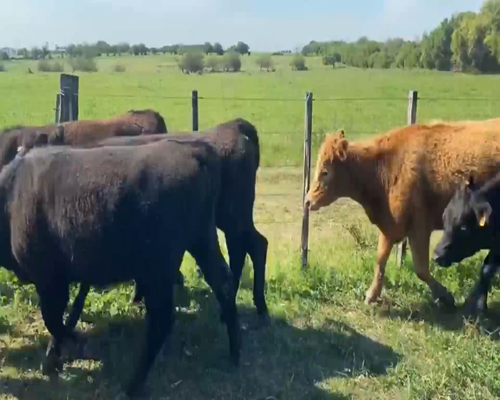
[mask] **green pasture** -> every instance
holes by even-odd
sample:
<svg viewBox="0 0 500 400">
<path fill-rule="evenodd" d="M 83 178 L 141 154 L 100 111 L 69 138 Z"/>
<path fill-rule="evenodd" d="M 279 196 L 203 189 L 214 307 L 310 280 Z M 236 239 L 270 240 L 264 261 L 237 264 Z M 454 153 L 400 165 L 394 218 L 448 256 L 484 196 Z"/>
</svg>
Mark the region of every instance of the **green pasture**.
<svg viewBox="0 0 500 400">
<path fill-rule="evenodd" d="M 479 76 L 423 71 L 336 69 L 322 66 L 320 58 L 307 58 L 308 72 L 291 71 L 289 56 L 274 57 L 276 72 L 259 71 L 255 55 L 243 57 L 242 72 L 187 75 L 180 73 L 174 57 L 160 55 L 143 57 L 105 57 L 98 59 L 98 73 L 80 73 L 80 119 L 106 117 L 132 109 L 155 108 L 165 117 L 169 130 L 188 130 L 191 125 L 191 90 L 199 90 L 200 129 L 240 116 L 257 125 L 262 146 L 262 167 L 259 171 L 255 215 L 257 227 L 269 240 L 266 293 L 272 319 L 271 327 L 257 329 L 251 291 L 253 280 L 251 262 L 246 266 L 238 299 L 244 335 L 241 365 L 237 371 L 228 368 L 228 346 L 224 326 L 219 323 L 215 300 L 187 254 L 182 268 L 187 280 L 187 293 L 177 293 L 179 307 L 173 335 L 156 362 L 148 381 L 149 399 L 241 399 L 250 400 L 341 399 L 468 399 L 500 399 L 500 353 L 498 329 L 500 325 L 500 292 L 495 288 L 490 295 L 490 314 L 475 321 L 466 320 L 460 311 L 446 312 L 433 305 L 429 290 L 414 274 L 410 255 L 403 269 L 397 268 L 392 256 L 387 269 L 386 285 L 380 303 L 369 307 L 363 304 L 365 292 L 371 282 L 376 254 L 377 232 L 358 205 L 345 199 L 311 216 L 310 267 L 304 272 L 300 267 L 301 196 L 305 91 L 312 91 L 316 99 L 313 112 L 313 143 L 316 149 L 326 132 L 342 128 L 353 141 L 406 123 L 408 90 L 419 90 L 418 121 L 437 119 L 482 119 L 500 116 L 500 77 L 492 75 Z M 129 285 L 90 293 L 79 330 L 85 333 L 102 360 L 68 362 L 57 382 L 43 376 L 40 367 L 48 337 L 40 315 L 38 299 L 32 286 L 19 286 L 14 276 L 0 269 L 0 399 L 115 399 L 134 366 L 143 333 L 143 308 L 131 304 L 133 288 Z M 42 124 L 53 122 L 55 98 L 59 85 L 59 73 L 39 73 L 35 62 L 15 61 L 6 64 L 7 72 L 0 73 L 0 129 L 14 124 Z M 453 292 L 460 306 L 475 282 L 483 253 L 455 267 L 446 270 L 432 265 L 433 274 Z M 111 72 L 117 63 L 127 67 L 124 73 Z"/>
</svg>

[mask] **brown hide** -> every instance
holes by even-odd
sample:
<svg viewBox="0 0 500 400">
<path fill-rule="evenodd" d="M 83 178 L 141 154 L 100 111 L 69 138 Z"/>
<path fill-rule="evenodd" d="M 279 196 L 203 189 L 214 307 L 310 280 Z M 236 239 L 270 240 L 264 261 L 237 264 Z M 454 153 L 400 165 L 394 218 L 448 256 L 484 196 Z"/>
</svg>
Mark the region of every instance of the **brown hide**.
<svg viewBox="0 0 500 400">
<path fill-rule="evenodd" d="M 429 243 L 431 231 L 442 228 L 442 213 L 458 185 L 471 175 L 480 183 L 496 175 L 500 168 L 500 118 L 485 121 L 442 122 L 426 125 L 415 125 L 395 129 L 373 139 L 357 143 L 348 142 L 342 131 L 327 137 L 320 149 L 314 179 L 307 197 L 312 211 L 330 204 L 340 197 L 351 198 L 362 205 L 371 222 L 377 225 L 381 232 L 379 240 L 377 263 L 373 284 L 367 293 L 367 302 L 374 301 L 380 294 L 383 284 L 385 265 L 393 244 L 405 238 L 409 237 L 417 275 L 431 287 L 434 298 L 451 303 L 452 297 L 429 273 Z"/>
</svg>

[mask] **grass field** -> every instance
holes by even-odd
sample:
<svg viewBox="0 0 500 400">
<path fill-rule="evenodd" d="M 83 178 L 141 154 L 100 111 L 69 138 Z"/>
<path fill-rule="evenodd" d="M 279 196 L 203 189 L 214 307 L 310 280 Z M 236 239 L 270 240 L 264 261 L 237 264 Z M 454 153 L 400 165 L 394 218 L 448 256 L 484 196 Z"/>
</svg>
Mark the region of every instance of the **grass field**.
<svg viewBox="0 0 500 400">
<path fill-rule="evenodd" d="M 280 399 L 500 399 L 500 354 L 499 350 L 500 292 L 494 288 L 490 298 L 490 315 L 473 322 L 465 320 L 460 311 L 450 313 L 434 308 L 428 289 L 415 277 L 410 258 L 401 270 L 390 259 L 382 302 L 371 307 L 363 304 L 364 293 L 371 282 L 378 234 L 358 205 L 345 199 L 311 217 L 310 266 L 306 272 L 300 270 L 299 251 L 301 220 L 301 169 L 304 108 L 303 98 L 306 91 L 314 92 L 314 146 L 318 145 L 326 131 L 343 127 L 352 141 L 406 123 L 407 94 L 409 89 L 419 90 L 418 120 L 439 119 L 480 119 L 500 116 L 500 101 L 473 100 L 499 97 L 500 77 L 416 71 L 368 71 L 323 67 L 318 59 L 308 59 L 309 72 L 291 72 L 288 57 L 276 57 L 276 73 L 260 72 L 252 57 L 245 57 L 242 73 L 229 74 L 182 75 L 171 56 L 100 58 L 98 74 L 80 74 L 80 119 L 104 117 L 134 108 L 155 108 L 163 114 L 170 130 L 189 129 L 191 122 L 191 89 L 208 98 L 200 100 L 200 124 L 202 129 L 241 115 L 257 125 L 262 145 L 262 167 L 259 171 L 255 215 L 257 226 L 269 239 L 267 297 L 273 322 L 270 328 L 257 330 L 251 296 L 252 266 L 246 266 L 238 301 L 245 330 L 240 370 L 228 369 L 228 347 L 224 326 L 218 323 L 217 309 L 211 292 L 197 274 L 192 259 L 187 255 L 182 268 L 187 278 L 188 293 L 178 293 L 179 309 L 173 335 L 155 364 L 148 381 L 151 399 Z M 134 366 L 142 334 L 142 308 L 131 304 L 132 286 L 126 285 L 106 291 L 93 291 L 89 297 L 79 329 L 85 331 L 102 358 L 99 362 L 79 361 L 68 364 L 57 382 L 51 382 L 41 374 L 40 366 L 48 336 L 40 316 L 37 296 L 31 286 L 19 287 L 11 274 L 0 270 L 0 399 L 114 399 Z M 7 64 L 8 72 L 0 74 L 0 128 L 13 124 L 40 124 L 52 121 L 59 74 L 37 73 L 35 63 Z M 474 283 L 482 256 L 478 255 L 459 266 L 447 270 L 432 266 L 433 273 L 462 302 Z M 117 62 L 126 66 L 125 73 L 110 72 Z M 268 101 L 233 100 L 237 98 L 272 98 Z M 386 100 L 344 100 L 365 98 Z M 28 66 L 36 73 L 27 75 Z M 463 99 L 452 101 L 431 98 Z"/>
</svg>

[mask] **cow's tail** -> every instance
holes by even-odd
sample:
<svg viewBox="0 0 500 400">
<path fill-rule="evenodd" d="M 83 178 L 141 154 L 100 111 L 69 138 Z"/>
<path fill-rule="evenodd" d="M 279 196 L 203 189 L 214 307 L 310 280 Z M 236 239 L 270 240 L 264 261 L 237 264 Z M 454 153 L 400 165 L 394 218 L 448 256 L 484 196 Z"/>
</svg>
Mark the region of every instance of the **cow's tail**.
<svg viewBox="0 0 500 400">
<path fill-rule="evenodd" d="M 242 118 L 238 118 L 236 121 L 238 131 L 244 135 L 251 141 L 255 148 L 256 165 L 256 169 L 258 169 L 260 162 L 260 148 L 258 134 L 256 127 L 248 121 Z"/>
</svg>

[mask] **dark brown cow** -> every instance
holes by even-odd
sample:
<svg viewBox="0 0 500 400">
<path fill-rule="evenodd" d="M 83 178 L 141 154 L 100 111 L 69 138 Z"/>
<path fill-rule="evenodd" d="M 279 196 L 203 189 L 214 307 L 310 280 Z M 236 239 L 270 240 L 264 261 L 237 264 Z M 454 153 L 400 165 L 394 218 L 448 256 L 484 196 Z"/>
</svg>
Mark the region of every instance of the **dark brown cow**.
<svg viewBox="0 0 500 400">
<path fill-rule="evenodd" d="M 376 301 L 382 291 L 386 263 L 394 244 L 408 236 L 417 276 L 430 287 L 434 299 L 454 306 L 454 297 L 429 272 L 429 247 L 431 231 L 443 228 L 442 214 L 457 188 L 470 174 L 481 183 L 492 177 L 500 168 L 500 119 L 474 122 L 437 123 L 426 125 L 415 125 L 396 129 L 378 137 L 359 143 L 349 142 L 341 131 L 326 138 L 320 149 L 314 180 L 306 199 L 312 211 L 326 206 L 342 197 L 351 198 L 362 205 L 371 222 L 380 229 L 376 266 L 373 283 L 366 293 L 366 302 Z"/>
<path fill-rule="evenodd" d="M 153 110 L 131 110 L 125 114 L 107 119 L 97 120 L 83 120 L 63 123 L 59 125 L 54 124 L 43 126 L 17 126 L 9 128 L 0 133 L 0 165 L 7 165 L 15 156 L 19 146 L 29 149 L 43 145 L 51 145 L 90 146 L 106 138 L 117 136 L 135 136 L 143 134 L 160 133 L 167 133 L 167 128 L 163 117 L 157 112 Z"/>
</svg>

